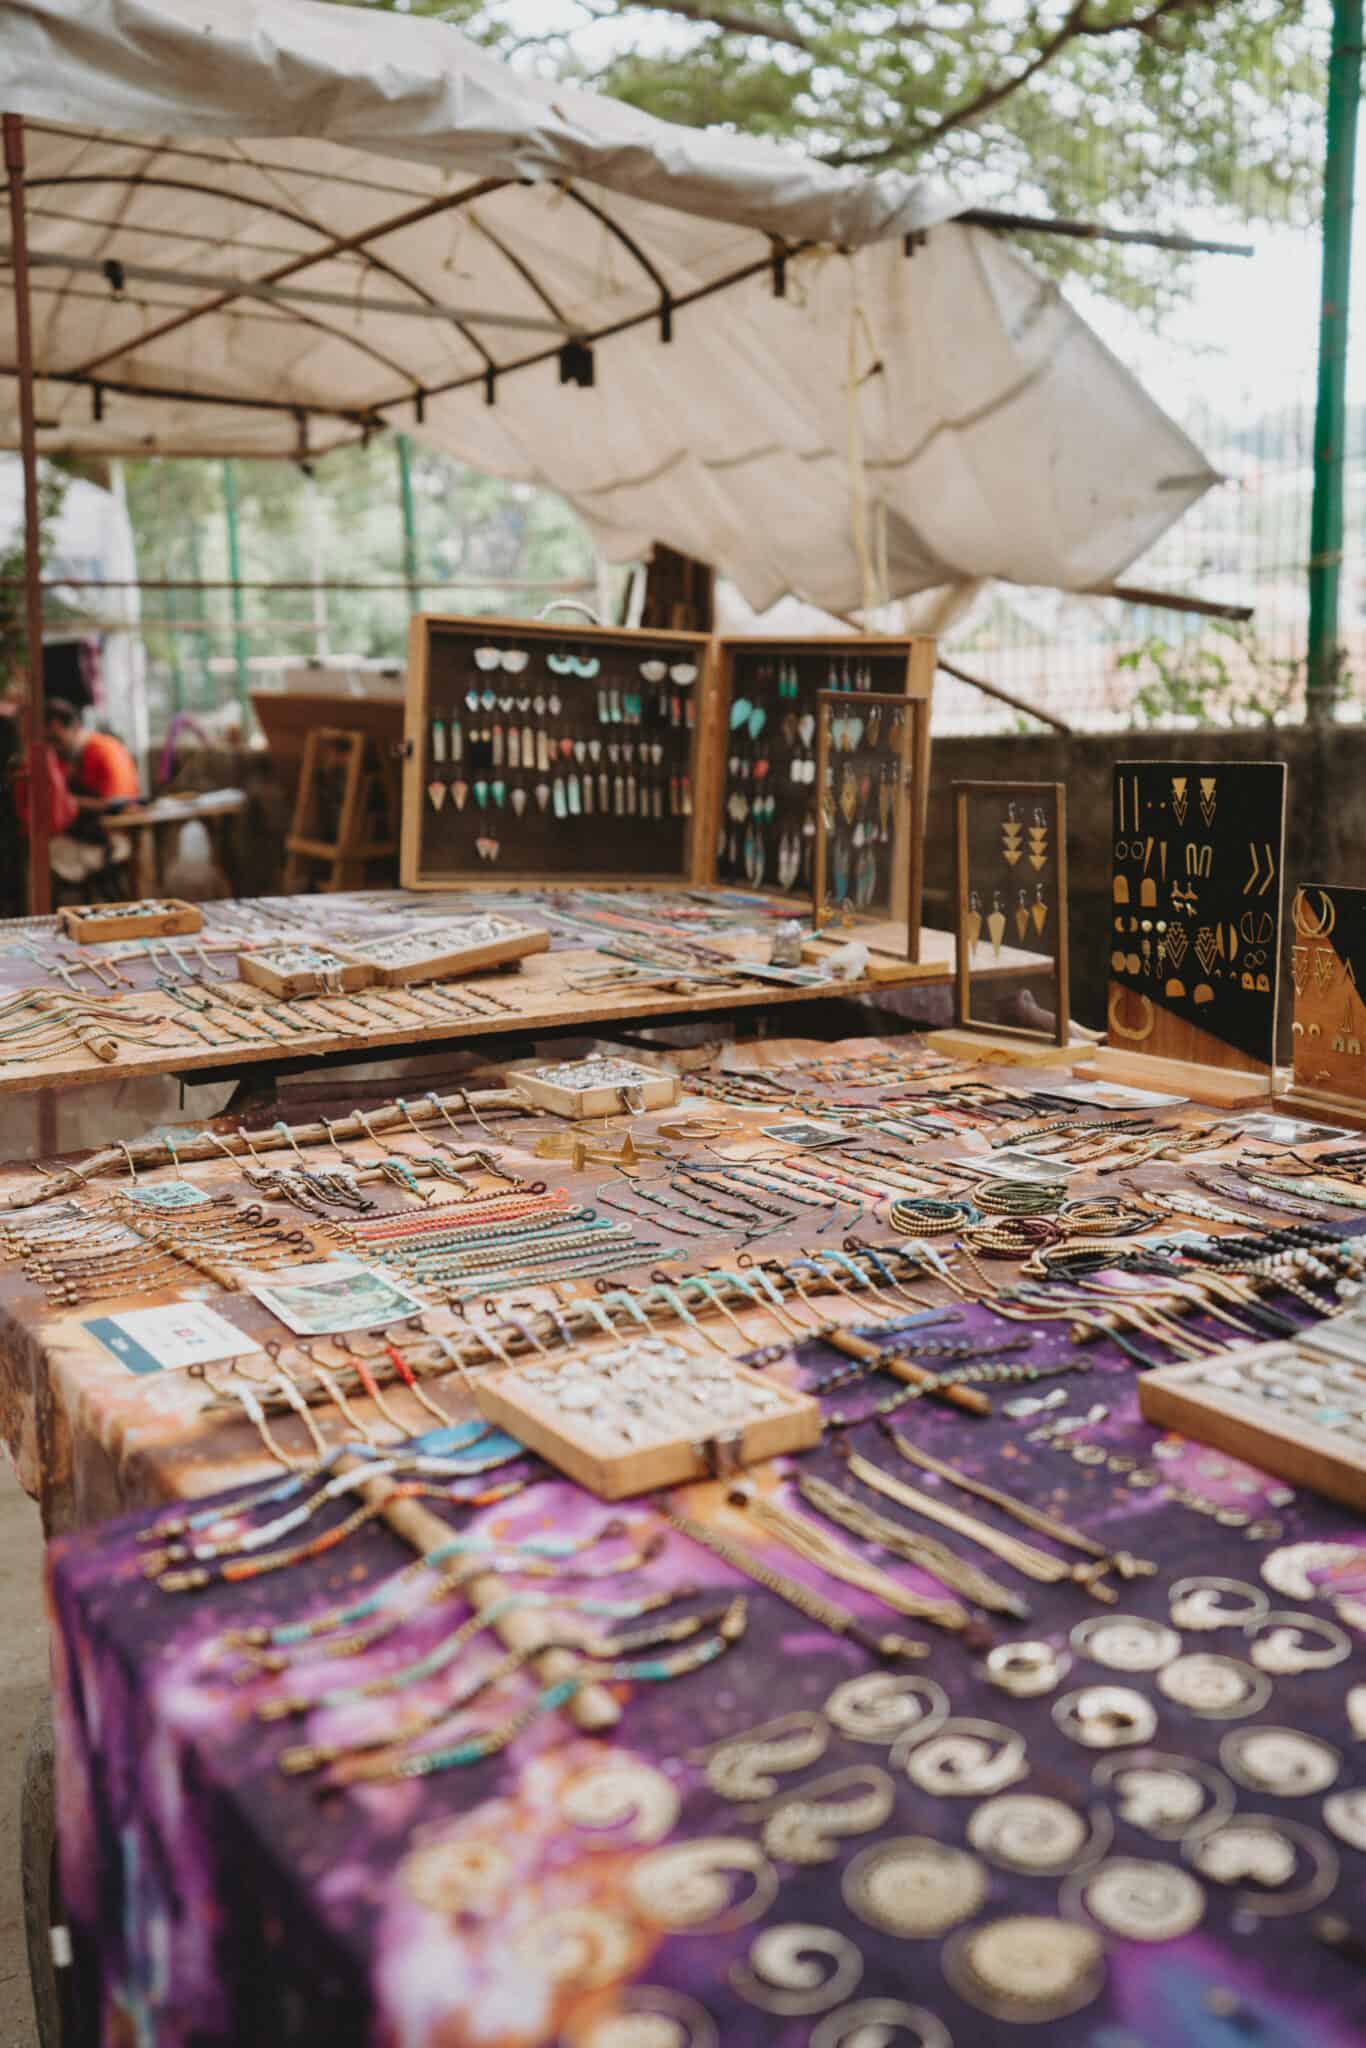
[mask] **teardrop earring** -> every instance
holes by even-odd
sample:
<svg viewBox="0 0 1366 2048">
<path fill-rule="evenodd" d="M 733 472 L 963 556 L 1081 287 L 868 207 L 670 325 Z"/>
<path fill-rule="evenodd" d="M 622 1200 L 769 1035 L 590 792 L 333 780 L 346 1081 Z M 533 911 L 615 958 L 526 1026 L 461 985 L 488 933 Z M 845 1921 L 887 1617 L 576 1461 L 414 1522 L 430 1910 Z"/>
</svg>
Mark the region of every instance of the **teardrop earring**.
<svg viewBox="0 0 1366 2048">
<path fill-rule="evenodd" d="M 1015 923 L 1019 940 L 1023 943 L 1028 934 L 1030 919 L 1027 891 L 1021 887 L 1018 893 L 1018 900 L 1015 915 Z"/>
<path fill-rule="evenodd" d="M 1007 922 L 1000 892 L 993 892 L 993 906 L 987 920 L 988 931 L 996 958 L 1000 955 Z"/>
<path fill-rule="evenodd" d="M 969 950 L 969 959 L 973 956 L 980 941 L 983 923 L 979 894 L 974 890 L 969 896 L 969 906 L 965 921 Z"/>
<path fill-rule="evenodd" d="M 1040 882 L 1036 887 L 1035 901 L 1031 908 L 1031 915 L 1036 933 L 1041 936 L 1045 928 L 1048 914 L 1042 886 Z"/>
</svg>

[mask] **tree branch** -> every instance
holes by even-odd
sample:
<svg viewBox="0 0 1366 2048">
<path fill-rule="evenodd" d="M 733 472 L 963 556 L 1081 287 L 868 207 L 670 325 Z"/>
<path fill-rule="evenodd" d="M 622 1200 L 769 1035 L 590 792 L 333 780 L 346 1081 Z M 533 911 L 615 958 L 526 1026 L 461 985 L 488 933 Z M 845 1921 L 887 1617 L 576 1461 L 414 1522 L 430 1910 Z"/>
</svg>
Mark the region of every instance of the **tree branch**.
<svg viewBox="0 0 1366 2048">
<path fill-rule="evenodd" d="M 914 148 L 922 148 L 957 129 L 977 121 L 1020 90 L 1058 55 L 1067 44 L 1083 38 L 1101 38 L 1133 32 L 1160 42 L 1161 23 L 1176 16 L 1215 11 L 1228 0 L 1161 0 L 1144 12 L 1116 20 L 1099 22 L 1089 19 L 1089 0 L 1076 0 L 1059 26 L 1041 45 L 1029 62 L 1017 73 L 985 88 L 932 123 L 919 123 L 901 132 L 895 140 L 865 151 L 856 150 L 828 155 L 823 161 L 871 168 Z"/>
<path fill-rule="evenodd" d="M 785 45 L 810 54 L 811 43 L 799 30 L 776 18 L 750 15 L 725 6 L 710 5 L 707 0 L 626 0 L 626 6 L 675 15 L 701 25 L 715 27 L 725 32 Z"/>
</svg>

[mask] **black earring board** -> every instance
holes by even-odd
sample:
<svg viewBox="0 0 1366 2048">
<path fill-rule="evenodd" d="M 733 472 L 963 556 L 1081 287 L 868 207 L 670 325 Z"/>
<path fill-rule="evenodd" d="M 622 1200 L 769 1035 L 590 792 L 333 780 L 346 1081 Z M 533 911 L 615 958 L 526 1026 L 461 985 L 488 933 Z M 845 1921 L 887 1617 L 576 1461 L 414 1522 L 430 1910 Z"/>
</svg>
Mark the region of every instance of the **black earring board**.
<svg viewBox="0 0 1366 2048">
<path fill-rule="evenodd" d="M 1114 773 L 1108 1043 L 1127 1052 L 1231 1069 L 1269 1070 L 1274 1065 L 1281 916 L 1286 779 L 1285 764 L 1182 761 L 1117 763 Z"/>
</svg>

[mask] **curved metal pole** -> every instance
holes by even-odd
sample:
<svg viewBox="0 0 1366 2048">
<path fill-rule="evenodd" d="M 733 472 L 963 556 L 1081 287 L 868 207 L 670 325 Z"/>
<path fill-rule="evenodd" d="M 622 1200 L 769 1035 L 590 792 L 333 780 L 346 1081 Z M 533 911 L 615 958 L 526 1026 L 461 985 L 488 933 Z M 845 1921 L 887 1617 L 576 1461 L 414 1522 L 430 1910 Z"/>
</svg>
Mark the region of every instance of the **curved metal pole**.
<svg viewBox="0 0 1366 2048">
<path fill-rule="evenodd" d="M 29 909 L 32 915 L 46 915 L 51 907 L 49 847 L 51 820 L 43 711 L 42 574 L 25 193 L 25 163 L 23 117 L 7 113 L 3 117 L 3 150 L 9 188 L 21 454 L 24 488 L 24 565 L 27 673 L 24 716 L 24 734 L 28 765 Z"/>
</svg>

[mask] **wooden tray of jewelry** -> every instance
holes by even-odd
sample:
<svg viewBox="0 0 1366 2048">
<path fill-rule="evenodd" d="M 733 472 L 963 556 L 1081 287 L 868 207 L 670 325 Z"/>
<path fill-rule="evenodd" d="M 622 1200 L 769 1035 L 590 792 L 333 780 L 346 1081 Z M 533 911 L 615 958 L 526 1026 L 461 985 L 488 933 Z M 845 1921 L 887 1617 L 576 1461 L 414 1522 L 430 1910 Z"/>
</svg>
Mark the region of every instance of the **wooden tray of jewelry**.
<svg viewBox="0 0 1366 2048">
<path fill-rule="evenodd" d="M 285 1000 L 324 994 L 350 993 L 370 985 L 376 978 L 374 970 L 326 948 L 303 943 L 296 943 L 242 952 L 238 957 L 238 978 Z"/>
<path fill-rule="evenodd" d="M 400 876 L 405 888 L 434 888 L 495 868 L 498 879 L 675 881 L 696 878 L 694 817 L 703 815 L 703 792 L 695 792 L 710 701 L 711 643 L 705 635 L 504 619 L 417 615 L 409 628 Z"/>
<path fill-rule="evenodd" d="M 200 933 L 203 925 L 202 909 L 197 905 L 178 899 L 154 899 L 131 903 L 65 906 L 56 912 L 58 925 L 66 937 L 80 944 L 155 936 L 172 937 Z"/>
<path fill-rule="evenodd" d="M 649 1067 L 630 1059 L 591 1057 L 581 1060 L 511 1071 L 509 1078 L 535 1105 L 575 1121 L 670 1107 L 678 1100 L 681 1086 L 678 1075 L 671 1070 Z"/>
<path fill-rule="evenodd" d="M 664 1338 L 642 1338 L 638 1342 L 573 1357 L 480 1373 L 474 1385 L 479 1412 L 601 1498 L 612 1500 L 719 1475 L 776 1455 L 808 1449 L 820 1441 L 821 1417 L 817 1401 L 710 1352 L 697 1355 Z"/>
<path fill-rule="evenodd" d="M 383 986 L 397 986 L 474 974 L 483 970 L 510 965 L 550 947 L 547 930 L 493 914 L 479 914 L 440 921 L 360 944 L 337 944 L 335 951 L 346 961 L 366 967 L 372 980 Z"/>
<path fill-rule="evenodd" d="M 1144 1418 L 1359 1510 L 1366 1510 L 1366 1336 L 1356 1348 L 1334 1341 L 1331 1323 L 1321 1333 L 1310 1331 L 1293 1340 L 1236 1347 L 1193 1363 L 1157 1368 L 1138 1377 L 1139 1405 Z"/>
</svg>

